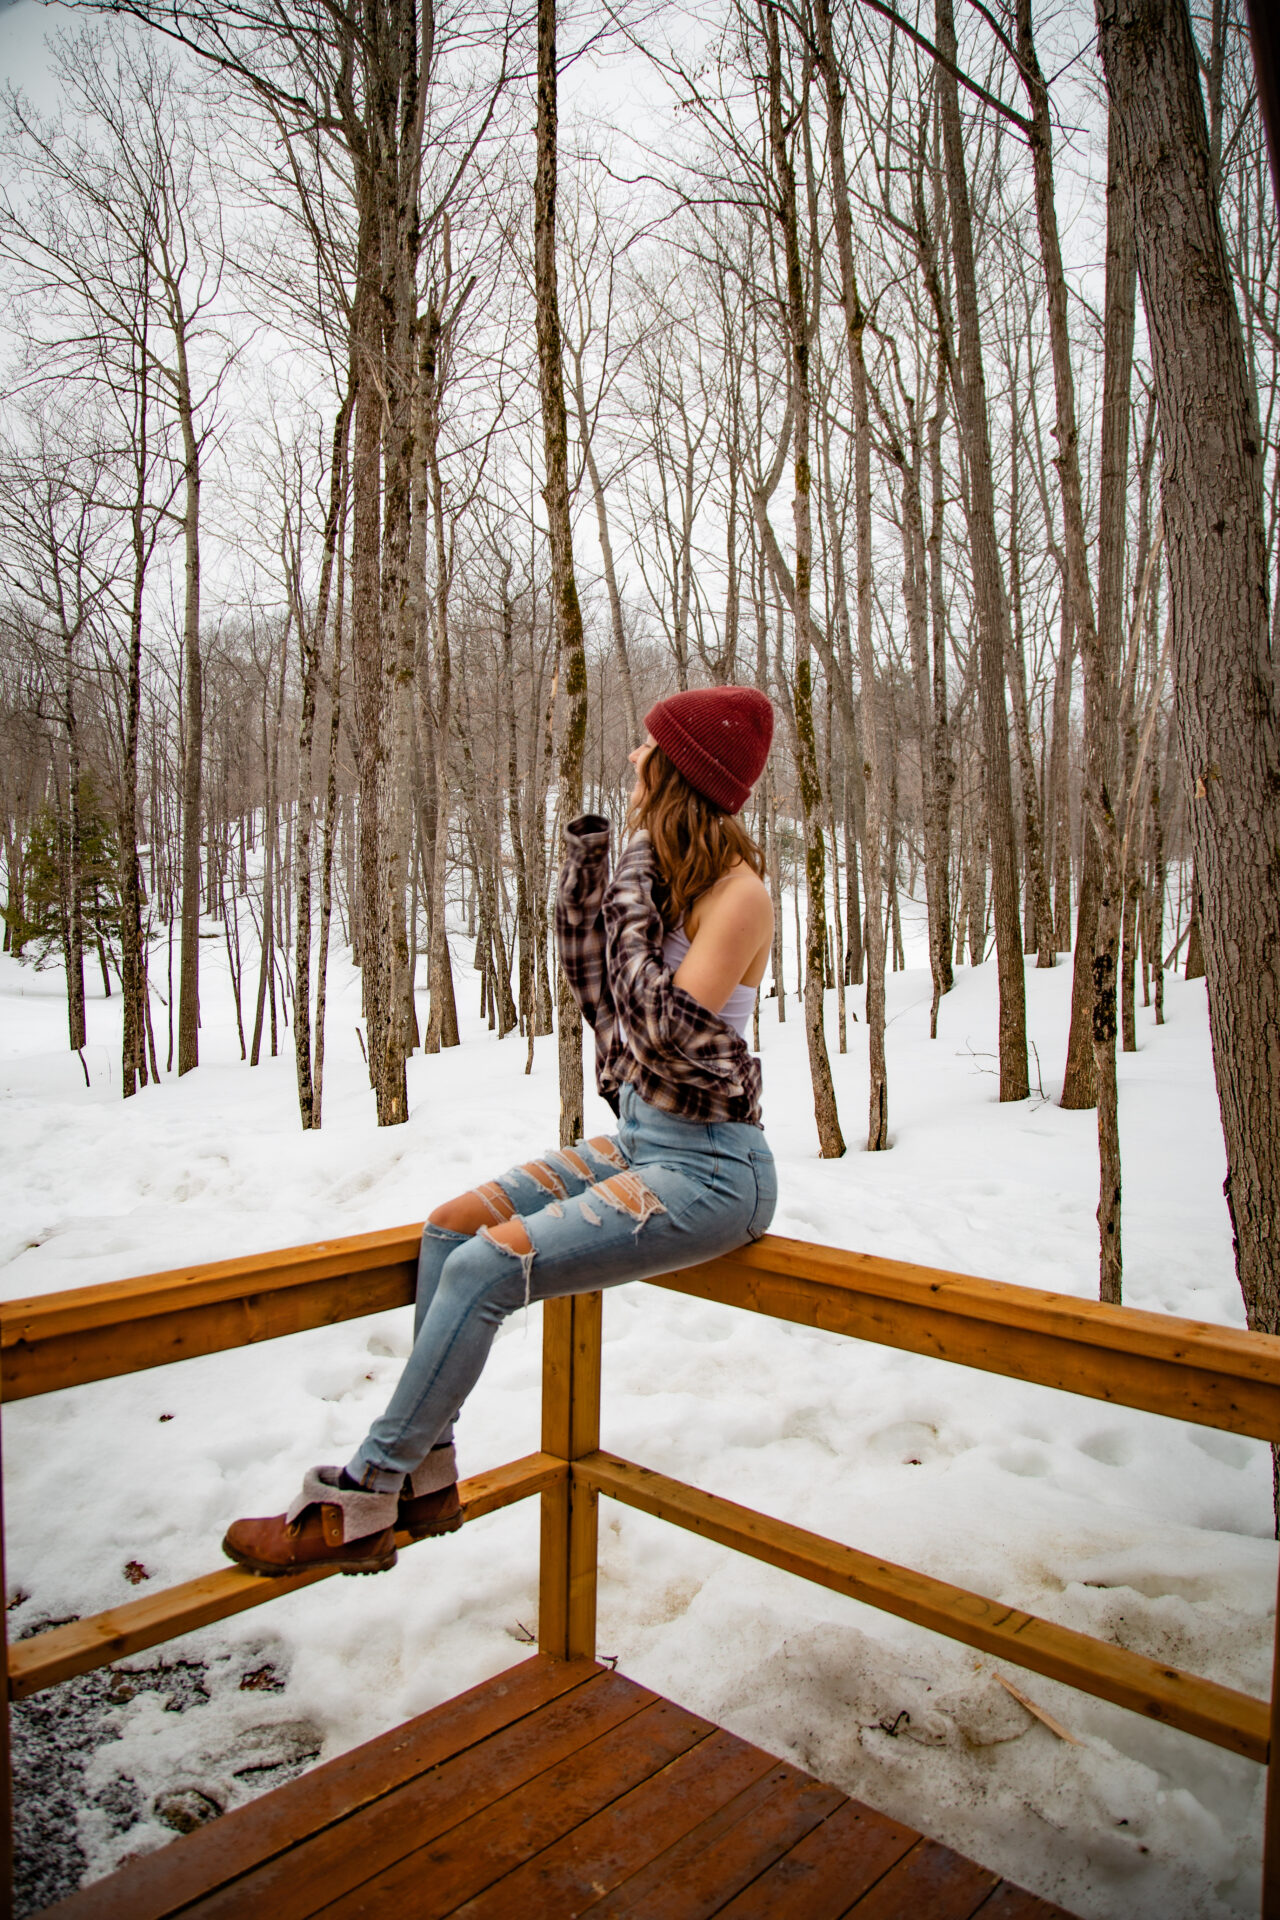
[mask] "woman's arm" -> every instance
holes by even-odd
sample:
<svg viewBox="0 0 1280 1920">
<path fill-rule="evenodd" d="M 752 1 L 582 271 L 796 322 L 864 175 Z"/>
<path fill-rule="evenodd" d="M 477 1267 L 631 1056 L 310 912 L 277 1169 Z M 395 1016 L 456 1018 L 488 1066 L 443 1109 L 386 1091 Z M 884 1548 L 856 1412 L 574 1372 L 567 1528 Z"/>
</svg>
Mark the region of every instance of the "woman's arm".
<svg viewBox="0 0 1280 1920">
<path fill-rule="evenodd" d="M 582 1014 L 595 1031 L 603 1020 L 613 1020 L 613 1005 L 606 974 L 604 926 L 602 904 L 608 879 L 610 834 L 607 820 L 589 814 L 573 820 L 565 830 L 566 853 L 558 878 L 555 919 L 558 955 Z"/>
</svg>

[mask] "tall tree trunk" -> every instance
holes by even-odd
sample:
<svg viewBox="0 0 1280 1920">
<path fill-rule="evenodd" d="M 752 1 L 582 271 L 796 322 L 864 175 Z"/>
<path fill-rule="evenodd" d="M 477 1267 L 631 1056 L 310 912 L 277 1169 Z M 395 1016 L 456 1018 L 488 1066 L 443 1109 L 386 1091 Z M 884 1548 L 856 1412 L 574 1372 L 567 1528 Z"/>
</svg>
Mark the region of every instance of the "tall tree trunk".
<svg viewBox="0 0 1280 1920">
<path fill-rule="evenodd" d="M 321 572 L 316 607 L 310 617 L 302 602 L 300 578 L 295 611 L 303 657 L 297 793 L 298 819 L 294 865 L 296 908 L 294 975 L 295 987 L 294 1040 L 300 1115 L 304 1131 L 317 1124 L 315 1086 L 312 1062 L 311 1000 L 310 993 L 312 910 L 312 845 L 315 817 L 313 763 L 313 740 L 317 685 L 327 626 L 330 591 L 345 495 L 347 444 L 354 387 L 353 369 L 332 430 L 329 488 Z M 326 777 L 326 830 L 328 834 L 327 781 Z"/>
<path fill-rule="evenodd" d="M 501 642 L 500 675 L 507 739 L 507 824 L 516 881 L 516 930 L 519 946 L 518 1001 L 523 1030 L 530 1037 L 536 1030 L 534 979 L 535 938 L 520 800 L 518 737 L 516 717 L 513 664 L 514 609 L 510 594 L 511 561 L 504 556 L 502 563 L 501 596 Z"/>
<path fill-rule="evenodd" d="M 143 885 L 138 848 L 138 752 L 141 703 L 141 668 L 144 586 L 150 550 L 145 521 L 148 462 L 149 361 L 144 339 L 136 350 L 133 435 L 134 493 L 131 508 L 132 574 L 122 778 L 118 817 L 121 918 L 122 1056 L 122 1094 L 126 1099 L 147 1083 L 146 1039 L 147 955 L 142 916 Z"/>
<path fill-rule="evenodd" d="M 434 591 L 432 602 L 435 701 L 431 717 L 431 773 L 434 780 L 430 873 L 428 978 L 431 1001 L 423 1051 L 431 1053 L 460 1044 L 450 946 L 448 941 L 446 890 L 452 793 L 449 766 L 449 740 L 455 695 L 449 608 L 451 565 L 445 518 L 444 491 L 438 453 L 443 391 L 444 316 L 434 294 L 423 320 L 422 368 L 422 435 L 434 546 Z"/>
<path fill-rule="evenodd" d="M 1023 802 L 1024 854 L 1027 889 L 1027 914 L 1030 936 L 1024 943 L 1027 951 L 1036 951 L 1038 968 L 1053 967 L 1056 961 L 1051 907 L 1044 851 L 1044 828 L 1030 732 L 1022 611 L 1020 526 L 1019 445 L 1014 435 L 1011 448 L 1009 556 L 1013 614 L 1010 649 L 1007 663 Z"/>
<path fill-rule="evenodd" d="M 612 639 L 622 688 L 629 737 L 633 744 L 639 744 L 642 738 L 636 704 L 624 622 L 621 594 L 618 584 L 609 527 L 606 496 L 594 450 L 586 403 L 582 357 L 579 351 L 573 355 L 573 390 L 578 422 L 579 442 L 592 490 L 610 617 Z"/>
<path fill-rule="evenodd" d="M 946 616 L 942 559 L 945 501 L 941 448 L 946 406 L 946 364 L 939 345 L 936 405 L 928 424 L 931 507 L 927 546 L 932 658 L 932 727 L 927 749 L 931 765 L 930 804 L 934 811 L 932 846 L 937 868 L 934 881 L 936 906 L 935 1004 L 931 1007 L 930 1038 L 937 1038 L 938 1000 L 952 989 L 952 920 L 949 865 L 951 849 L 951 801 L 956 775 L 948 709 Z"/>
<path fill-rule="evenodd" d="M 183 632 L 184 690 L 182 777 L 181 918 L 177 1060 L 179 1077 L 198 1065 L 199 997 L 199 930 L 201 886 L 202 773 L 203 751 L 203 666 L 199 631 L 201 575 L 199 528 L 201 484 L 200 451 L 195 429 L 184 325 L 175 326 L 177 386 L 176 393 L 183 448 L 184 627 Z"/>
<path fill-rule="evenodd" d="M 1054 381 L 1068 587 L 1085 676 L 1086 809 L 1096 844 L 1096 928 L 1091 952 L 1081 948 L 1089 930 L 1089 843 L 1077 923 L 1077 958 L 1072 987 L 1080 989 L 1081 1005 L 1073 1004 L 1073 1040 L 1079 1036 L 1085 1004 L 1090 1008 L 1099 1133 L 1100 1298 L 1116 1304 L 1122 1296 L 1121 1177 L 1115 1062 L 1119 944 L 1123 898 L 1121 797 L 1118 791 L 1118 661 L 1123 613 L 1124 507 L 1133 326 L 1132 226 L 1112 169 L 1108 184 L 1107 272 L 1104 354 L 1098 610 L 1096 619 L 1089 581 L 1066 293 L 1054 199 L 1049 101 L 1034 45 L 1030 0 L 1017 0 L 1017 32 L 1020 69 L 1031 107 L 1030 137 L 1037 221 L 1046 287 Z M 1083 1104 L 1077 1088 L 1064 1087 L 1064 1104 Z M 1108 140 L 1114 143 L 1117 120 L 1112 100 Z M 1089 994 L 1084 970 L 1086 956 L 1091 964 L 1092 990 Z"/>
<path fill-rule="evenodd" d="M 81 762 L 78 721 L 75 703 L 73 647 L 74 632 L 64 624 L 64 711 L 68 756 L 68 811 L 66 867 L 67 913 L 66 965 L 69 1041 L 72 1050 L 83 1049 L 87 1038 L 84 968 L 83 896 L 81 826 Z"/>
<path fill-rule="evenodd" d="M 936 68 L 952 229 L 958 321 L 957 409 L 968 470 L 968 514 L 979 653 L 979 705 L 985 765 L 986 812 L 990 838 L 999 988 L 999 1064 L 1001 1101 L 1021 1100 L 1028 1095 L 1025 995 L 1005 680 L 1009 617 L 997 543 L 991 451 L 970 206 L 955 69 L 956 45 L 952 0 L 935 0 L 937 44 L 945 62 Z"/>
<path fill-rule="evenodd" d="M 342 662 L 345 601 L 345 534 L 348 494 L 344 486 L 338 532 L 337 562 L 338 569 L 330 697 L 330 722 L 326 768 L 326 791 L 321 876 L 321 901 L 316 976 L 314 1055 L 311 1126 L 318 1130 L 322 1123 L 328 961 L 332 910 L 334 854 L 338 814 L 337 763 L 342 707 Z"/>
<path fill-rule="evenodd" d="M 769 142 L 784 242 L 786 322 L 789 342 L 793 423 L 795 562 L 793 610 L 796 637 L 793 696 L 798 775 L 804 823 L 807 900 L 803 994 L 809 1060 L 820 1154 L 825 1158 L 840 1157 L 846 1149 L 839 1122 L 824 1027 L 826 896 L 821 784 L 818 771 L 812 695 L 812 646 L 810 596 L 812 562 L 809 347 L 809 324 L 802 269 L 795 174 L 784 127 L 781 93 L 781 52 L 777 9 L 767 1 L 762 7 L 767 51 Z M 873 1122 L 877 1092 L 885 1100 L 883 1072 L 877 1087 L 873 1080 Z M 872 1144 L 887 1144 L 877 1136 Z"/>
<path fill-rule="evenodd" d="M 885 943 L 882 916 L 885 796 L 879 737 L 877 681 L 871 618 L 872 583 L 870 437 L 867 378 L 863 344 L 867 318 L 857 287 L 844 143 L 844 92 L 836 59 L 828 0 L 816 0 L 815 11 L 820 65 L 826 97 L 831 193 L 841 279 L 841 299 L 854 414 L 854 493 L 857 566 L 856 599 L 857 652 L 861 687 L 860 712 L 865 798 L 865 827 L 863 869 L 867 922 L 867 976 L 866 1007 L 869 1071 L 868 1151 L 883 1151 L 889 1147 L 887 1070 L 885 1054 Z M 906 458 L 899 463 L 907 488 Z M 904 499 L 904 528 L 909 509 Z"/>
<path fill-rule="evenodd" d="M 1165 895 L 1167 880 L 1161 795 L 1160 750 L 1158 741 L 1153 754 L 1153 774 L 1150 793 L 1151 853 L 1150 869 L 1151 879 L 1147 902 L 1148 918 L 1144 938 L 1144 946 L 1154 973 L 1153 985 L 1155 1021 L 1156 1027 L 1164 1024 L 1164 975 L 1163 940 Z"/>
<path fill-rule="evenodd" d="M 1169 578 L 1174 715 L 1191 802 L 1192 839 L 1203 902 L 1203 934 L 1211 1030 L 1228 1169 L 1226 1191 L 1234 1230 L 1237 1273 L 1250 1328 L 1280 1332 L 1280 1265 L 1275 1256 L 1280 1207 L 1280 1050 L 1280 930 L 1276 852 L 1280 844 L 1280 742 L 1268 638 L 1268 599 L 1261 441 L 1219 215 L 1193 38 L 1184 0 L 1117 0 L 1099 13 L 1101 55 L 1115 112 L 1120 176 L 1132 208 L 1163 448 L 1162 501 Z"/>
<path fill-rule="evenodd" d="M 382 340 L 379 316 L 379 240 L 370 182 L 365 181 L 360 209 L 355 290 L 352 309 L 352 354 L 357 370 L 351 464 L 352 521 L 351 608 L 354 715 L 358 773 L 358 841 L 356 891 L 353 902 L 362 985 L 362 1004 L 370 1060 L 383 1032 L 386 1000 L 381 928 L 378 787 L 383 747 L 381 714 L 383 665 L 380 568 L 382 465 Z"/>
<path fill-rule="evenodd" d="M 552 594 L 558 653 L 564 676 L 566 707 L 559 757 L 559 808 L 562 830 L 581 809 L 588 689 L 582 621 L 574 570 L 569 507 L 567 434 L 555 247 L 557 136 L 556 0 L 538 0 L 538 75 L 534 238 L 537 337 L 545 468 L 544 494 L 551 554 Z M 561 1145 L 570 1145 L 583 1131 L 582 1019 L 562 970 L 557 970 Z"/>
<path fill-rule="evenodd" d="M 1051 851 L 1054 893 L 1054 941 L 1058 952 L 1071 950 L 1071 839 L 1069 746 L 1073 647 L 1069 597 L 1065 592 L 1062 599 L 1060 641 L 1055 670 L 1052 711 L 1053 721 L 1049 777 L 1052 836 Z"/>
<path fill-rule="evenodd" d="M 369 1044 L 379 1126 L 403 1124 L 408 1118 L 406 1063 L 411 1048 L 412 1000 L 406 915 L 413 816 L 411 799 L 415 683 L 420 604 L 409 579 L 413 523 L 413 465 L 419 379 L 418 352 L 417 273 L 420 237 L 419 181 L 421 168 L 421 138 L 418 123 L 431 52 L 417 41 L 418 13 L 411 0 L 394 0 L 394 52 L 387 55 L 388 72 L 395 77 L 395 145 L 387 144 L 388 195 L 383 203 L 384 469 L 382 556 L 383 665 L 382 704 L 383 751 L 378 779 L 380 932 L 385 988 L 382 1032 Z M 422 15 L 425 32 L 433 12 L 427 7 Z"/>
</svg>

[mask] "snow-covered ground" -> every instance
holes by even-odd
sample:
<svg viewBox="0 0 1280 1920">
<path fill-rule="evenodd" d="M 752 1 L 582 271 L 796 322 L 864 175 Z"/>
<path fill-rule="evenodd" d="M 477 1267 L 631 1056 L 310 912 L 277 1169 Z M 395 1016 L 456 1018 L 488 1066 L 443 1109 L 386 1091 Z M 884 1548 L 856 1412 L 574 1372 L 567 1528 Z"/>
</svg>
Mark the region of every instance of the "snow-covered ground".
<svg viewBox="0 0 1280 1920">
<path fill-rule="evenodd" d="M 1251 1691 L 1268 1692 L 1276 1567 L 1266 1449 L 1253 1442 L 795 1328 L 637 1285 L 606 1297 L 603 1443 L 618 1452 L 810 1528 Z M 602 1504 L 600 1646 L 627 1673 L 1086 1916 L 1180 1920 L 1256 1913 L 1263 1773 L 1248 1763 L 1015 1669 L 1009 1676 L 1081 1743 L 1066 1744 L 1013 1700 L 983 1657 L 606 1503 Z M 324 1131 L 299 1131 L 290 1040 L 255 1072 L 241 1064 L 220 942 L 204 944 L 202 1067 L 120 1103 L 118 998 L 90 1003 L 89 1089 L 67 1043 L 61 978 L 0 962 L 0 1287 L 11 1298 L 421 1219 L 433 1203 L 556 1139 L 555 1042 L 541 1041 L 528 1079 L 521 1040 L 496 1041 L 477 1019 L 468 944 L 456 942 L 464 1045 L 409 1065 L 410 1123 L 379 1133 L 356 1039 L 360 985 L 343 956 L 332 967 Z M 310 1462 L 344 1459 L 383 1400 L 408 1346 L 405 1311 L 15 1405 L 4 1415 L 10 1635 L 210 1571 L 230 1517 L 282 1507 Z M 1069 967 L 1026 976 L 1044 1097 L 1001 1109 L 995 1096 L 995 966 L 961 970 L 930 1043 L 928 973 L 918 966 L 890 980 L 890 1153 L 865 1154 L 866 1065 L 862 1026 L 836 1054 L 834 994 L 827 1018 L 848 1155 L 819 1161 L 798 1004 L 761 1016 L 767 1123 L 781 1171 L 777 1232 L 1086 1296 L 1097 1292 L 1095 1118 L 1057 1107 L 1069 1002 Z M 145 1657 L 205 1661 L 207 1700 L 172 1713 L 149 1691 L 115 1708 L 118 1735 L 90 1764 L 79 1836 L 94 1875 L 172 1836 L 151 1814 L 157 1793 L 190 1786 L 229 1806 L 304 1753 L 334 1754 L 517 1661 L 536 1622 L 537 1503 L 529 1502 L 410 1552 L 383 1578 L 327 1582 Z M 1165 1028 L 1139 1010 L 1139 1051 L 1120 1062 L 1127 1302 L 1239 1326 L 1203 985 L 1169 977 Z M 498 1464 L 537 1446 L 540 1347 L 536 1311 L 507 1323 L 461 1428 L 463 1472 Z M 242 1683 L 267 1667 L 285 1681 L 276 1693 Z M 590 1095 L 587 1131 L 605 1131 L 609 1112 Z"/>
</svg>

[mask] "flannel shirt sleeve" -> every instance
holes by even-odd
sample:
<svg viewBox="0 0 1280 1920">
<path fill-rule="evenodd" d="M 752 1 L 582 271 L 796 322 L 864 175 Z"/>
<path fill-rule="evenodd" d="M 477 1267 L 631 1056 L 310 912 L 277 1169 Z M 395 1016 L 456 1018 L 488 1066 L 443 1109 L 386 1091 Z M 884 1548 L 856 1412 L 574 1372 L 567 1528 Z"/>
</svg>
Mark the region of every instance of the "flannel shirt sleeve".
<svg viewBox="0 0 1280 1920">
<path fill-rule="evenodd" d="M 647 833 L 637 832 L 622 855 L 603 903 L 610 980 L 619 1018 L 631 1052 L 642 1068 L 688 1086 L 732 1094 L 743 1093 L 743 1063 L 748 1057 L 743 1041 L 727 1024 L 679 986 L 663 957 L 664 926 L 653 897 L 658 865 Z"/>
<path fill-rule="evenodd" d="M 613 1021 L 614 1009 L 606 972 L 605 939 L 602 906 L 609 874 L 610 834 L 608 822 L 600 816 L 584 815 L 571 822 L 565 832 L 566 852 L 558 880 L 555 915 L 557 948 L 560 961 L 581 1012 L 594 1031 Z"/>
</svg>

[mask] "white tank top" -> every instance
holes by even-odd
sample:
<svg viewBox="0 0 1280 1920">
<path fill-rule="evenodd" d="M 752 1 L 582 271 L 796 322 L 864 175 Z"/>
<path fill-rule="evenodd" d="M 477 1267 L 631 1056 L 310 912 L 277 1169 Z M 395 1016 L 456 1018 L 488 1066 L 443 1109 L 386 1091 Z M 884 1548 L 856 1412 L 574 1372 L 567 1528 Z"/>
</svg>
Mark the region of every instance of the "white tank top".
<svg viewBox="0 0 1280 1920">
<path fill-rule="evenodd" d="M 745 1040 L 747 1025 L 754 1008 L 758 991 L 756 987 L 740 983 L 732 992 L 718 1015 Z M 664 961 L 674 975 L 692 943 L 682 926 L 674 928 L 666 934 L 663 946 Z"/>
</svg>

